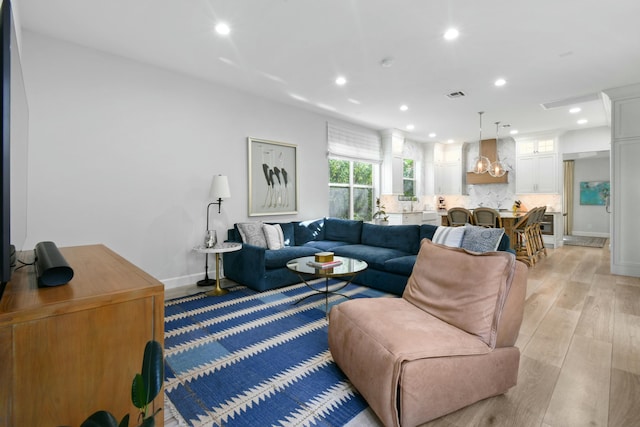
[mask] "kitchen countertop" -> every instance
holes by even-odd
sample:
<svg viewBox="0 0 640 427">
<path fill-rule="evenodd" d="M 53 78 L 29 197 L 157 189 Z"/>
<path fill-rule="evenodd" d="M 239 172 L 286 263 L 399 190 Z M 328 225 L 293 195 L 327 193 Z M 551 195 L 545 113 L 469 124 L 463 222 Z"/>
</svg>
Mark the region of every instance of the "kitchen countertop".
<svg viewBox="0 0 640 427">
<path fill-rule="evenodd" d="M 511 211 L 499 211 L 500 216 L 503 218 L 518 218 L 526 214 L 529 211 L 519 211 L 515 214 Z M 441 216 L 445 216 L 447 215 L 447 211 L 445 210 L 439 210 L 438 213 Z M 560 214 L 560 212 L 550 211 L 548 211 L 544 213 L 547 214 Z M 473 211 L 473 208 L 468 210 Z"/>
</svg>

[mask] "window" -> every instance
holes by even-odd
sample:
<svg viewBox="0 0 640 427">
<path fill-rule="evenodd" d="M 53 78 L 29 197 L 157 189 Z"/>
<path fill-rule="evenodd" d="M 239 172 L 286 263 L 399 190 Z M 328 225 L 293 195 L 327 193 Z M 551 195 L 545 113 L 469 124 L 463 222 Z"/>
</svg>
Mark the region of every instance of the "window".
<svg viewBox="0 0 640 427">
<path fill-rule="evenodd" d="M 373 185 L 375 168 L 377 165 L 365 162 L 335 159 L 329 159 L 329 215 L 332 217 L 368 221 L 372 221 L 374 196 L 373 195 L 374 189 Z"/>
<path fill-rule="evenodd" d="M 403 196 L 415 196 L 415 182 L 416 184 L 415 175 L 415 169 L 414 165 L 415 163 L 413 159 L 403 159 Z"/>
</svg>

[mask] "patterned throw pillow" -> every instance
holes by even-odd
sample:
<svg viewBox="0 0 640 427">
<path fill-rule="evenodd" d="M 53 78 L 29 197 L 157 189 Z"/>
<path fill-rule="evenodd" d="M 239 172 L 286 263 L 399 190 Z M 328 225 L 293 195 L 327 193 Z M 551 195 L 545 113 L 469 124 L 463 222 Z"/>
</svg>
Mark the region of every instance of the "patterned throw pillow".
<svg viewBox="0 0 640 427">
<path fill-rule="evenodd" d="M 283 231 L 280 225 L 278 224 L 273 225 L 269 224 L 263 224 L 263 230 L 266 241 L 269 249 L 274 250 L 280 249 L 284 247 L 284 236 Z"/>
<path fill-rule="evenodd" d="M 265 248 L 267 248 L 267 244 L 262 225 L 264 224 L 261 222 L 248 222 L 244 223 L 237 223 L 238 230 L 241 236 L 243 243 Z"/>
<path fill-rule="evenodd" d="M 456 227 L 438 226 L 438 227 L 433 236 L 432 241 L 434 243 L 444 245 L 451 247 L 460 247 L 465 231 L 465 227 Z"/>
<path fill-rule="evenodd" d="M 487 228 L 466 224 L 464 228 L 464 235 L 462 240 L 461 247 L 470 251 L 477 252 L 487 252 L 496 251 L 504 233 L 504 228 Z"/>
</svg>

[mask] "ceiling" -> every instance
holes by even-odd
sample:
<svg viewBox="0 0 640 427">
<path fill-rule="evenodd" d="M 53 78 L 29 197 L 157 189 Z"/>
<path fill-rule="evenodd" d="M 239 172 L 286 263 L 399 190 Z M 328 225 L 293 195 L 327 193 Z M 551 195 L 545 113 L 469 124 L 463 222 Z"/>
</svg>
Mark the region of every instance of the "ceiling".
<svg viewBox="0 0 640 427">
<path fill-rule="evenodd" d="M 419 141 L 477 141 L 479 130 L 478 112 L 483 110 L 483 138 L 495 137 L 497 120 L 522 134 L 551 130 L 566 130 L 608 125 L 601 90 L 640 82 L 640 0 L 543 0 L 531 1 L 497 0 L 321 0 L 16 0 L 23 31 L 31 31 L 230 86 L 264 97 L 378 129 L 397 128 L 407 132 L 408 138 Z M 224 38 L 212 30 L 219 21 L 227 22 L 232 32 Z M 444 40 L 443 34 L 449 27 L 456 27 L 461 35 L 454 41 Z M 445 95 L 460 90 L 467 96 L 451 100 Z M 337 86 L 334 81 L 340 74 L 348 80 L 344 86 Z M 506 86 L 496 87 L 493 83 L 499 76 L 507 80 Z M 568 109 L 576 104 L 583 109 L 579 114 L 569 114 Z M 540 105 L 555 102 L 561 106 L 544 110 Z M 384 58 L 392 61 L 391 67 L 380 66 Z M 588 124 L 577 125 L 579 118 L 587 118 Z M 416 127 L 411 131 L 405 131 L 408 123 Z M 409 106 L 407 112 L 399 109 L 402 104 Z M 592 101 L 576 102 L 583 97 Z"/>
</svg>

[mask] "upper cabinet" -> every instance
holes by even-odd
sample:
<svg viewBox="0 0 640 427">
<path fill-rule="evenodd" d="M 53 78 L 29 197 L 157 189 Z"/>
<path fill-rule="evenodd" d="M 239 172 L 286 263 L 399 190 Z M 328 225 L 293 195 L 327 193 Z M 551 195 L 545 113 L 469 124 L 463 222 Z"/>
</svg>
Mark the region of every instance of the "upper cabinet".
<svg viewBox="0 0 640 427">
<path fill-rule="evenodd" d="M 462 194 L 463 184 L 462 161 L 462 144 L 435 144 L 434 151 L 434 171 L 435 191 L 437 195 L 458 194 Z"/>
<path fill-rule="evenodd" d="M 559 192 L 558 188 L 558 171 L 557 136 L 553 135 L 545 135 L 547 136 L 534 137 L 516 140 L 516 193 L 520 194 L 525 193 L 549 193 L 554 194 Z"/>
</svg>

